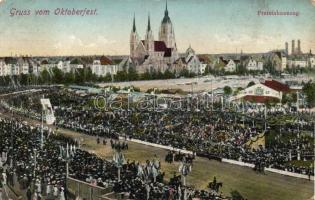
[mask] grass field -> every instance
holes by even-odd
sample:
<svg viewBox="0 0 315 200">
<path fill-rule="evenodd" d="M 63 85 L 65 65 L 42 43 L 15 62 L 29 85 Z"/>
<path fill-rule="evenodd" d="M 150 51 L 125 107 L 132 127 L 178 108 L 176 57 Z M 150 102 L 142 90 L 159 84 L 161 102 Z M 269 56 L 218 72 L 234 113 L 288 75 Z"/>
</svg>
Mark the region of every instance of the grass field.
<svg viewBox="0 0 315 200">
<path fill-rule="evenodd" d="M 299 179 L 281 175 L 274 173 L 258 174 L 251 169 L 246 167 L 243 167 L 197 157 L 193 164 L 192 171 L 187 178 L 187 184 L 199 189 L 205 189 L 207 185 L 213 178 L 215 175 L 219 182 L 223 182 L 223 186 L 221 190 L 225 195 L 229 196 L 232 190 L 237 190 L 243 196 L 249 200 L 311 200 L 314 195 L 314 182 L 303 179 Z M 171 176 L 177 171 L 179 163 L 171 164 L 165 163 L 164 160 L 167 151 L 162 149 L 153 147 L 131 142 L 129 142 L 129 150 L 124 152 L 125 158 L 131 160 L 129 161 L 135 160 L 143 162 L 148 159 L 152 159 L 156 155 L 161 161 L 162 165 L 162 169 L 166 174 L 164 179 L 168 181 Z M 109 143 L 105 146 L 101 144 L 97 145 L 95 137 L 78 133 L 73 131 L 63 129 L 59 129 L 58 134 L 63 134 L 78 139 L 83 139 L 82 148 L 103 158 L 112 159 L 113 152 Z M 39 122 L 34 120 L 26 119 L 30 124 L 39 124 Z M 7 115 L 0 113 L 0 116 L 7 117 Z"/>
<path fill-rule="evenodd" d="M 187 178 L 187 184 L 200 189 L 206 189 L 207 184 L 216 176 L 218 181 L 223 182 L 222 193 L 228 196 L 232 190 L 238 190 L 243 196 L 249 200 L 309 200 L 313 195 L 313 186 L 314 182 L 302 179 L 298 179 L 273 173 L 259 174 L 253 171 L 252 169 L 229 164 L 198 157 L 194 162 L 192 171 Z M 179 163 L 171 164 L 165 163 L 164 160 L 167 151 L 162 149 L 135 143 L 129 141 L 129 150 L 124 152 L 125 157 L 131 161 L 135 160 L 143 162 L 148 159 L 152 159 L 156 154 L 162 163 L 162 169 L 166 174 L 166 180 L 169 180 L 169 177 L 173 176 L 173 173 L 177 171 Z M 83 138 L 83 148 L 104 158 L 111 159 L 113 153 L 109 143 L 105 146 L 101 144 L 97 145 L 95 137 L 85 135 L 66 130 L 61 130 L 61 133 L 75 138 Z"/>
</svg>

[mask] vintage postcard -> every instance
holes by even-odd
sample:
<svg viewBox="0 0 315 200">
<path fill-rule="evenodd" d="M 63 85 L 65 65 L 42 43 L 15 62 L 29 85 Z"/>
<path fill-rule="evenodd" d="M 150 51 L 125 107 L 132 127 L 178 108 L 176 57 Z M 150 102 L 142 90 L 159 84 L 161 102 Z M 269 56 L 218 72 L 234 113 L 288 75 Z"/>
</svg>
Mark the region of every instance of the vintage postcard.
<svg viewBox="0 0 315 200">
<path fill-rule="evenodd" d="M 315 0 L 0 0 L 0 200 L 160 200 L 314 200 L 315 74 Z"/>
</svg>

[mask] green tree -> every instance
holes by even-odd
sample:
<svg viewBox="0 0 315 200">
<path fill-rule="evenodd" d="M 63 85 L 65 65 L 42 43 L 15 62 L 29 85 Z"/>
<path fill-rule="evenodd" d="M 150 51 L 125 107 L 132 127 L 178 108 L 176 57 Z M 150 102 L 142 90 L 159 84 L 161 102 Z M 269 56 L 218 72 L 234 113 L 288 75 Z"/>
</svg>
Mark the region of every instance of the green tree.
<svg viewBox="0 0 315 200">
<path fill-rule="evenodd" d="M 128 70 L 128 78 L 130 81 L 133 80 L 138 80 L 139 76 L 135 68 L 133 67 L 129 67 Z"/>
<path fill-rule="evenodd" d="M 185 68 L 184 69 L 180 71 L 180 77 L 189 77 L 190 75 L 189 71 Z"/>
<path fill-rule="evenodd" d="M 21 74 L 20 77 L 20 84 L 23 85 L 27 85 L 28 83 L 28 75 L 26 74 Z"/>
<path fill-rule="evenodd" d="M 228 86 L 226 86 L 222 89 L 224 90 L 224 94 L 227 96 L 230 96 L 232 93 L 232 88 Z"/>
<path fill-rule="evenodd" d="M 115 77 L 116 80 L 119 81 L 123 81 L 127 80 L 128 76 L 128 74 L 125 68 L 124 70 L 120 71 L 118 71 L 116 76 Z"/>
<path fill-rule="evenodd" d="M 306 95 L 306 99 L 308 106 L 309 107 L 311 108 L 315 106 L 315 83 L 314 83 L 311 81 L 310 81 L 304 85 L 302 90 L 305 95 Z"/>
<path fill-rule="evenodd" d="M 206 75 L 210 74 L 210 70 L 208 64 L 205 68 L 204 74 L 202 75 Z"/>
<path fill-rule="evenodd" d="M 40 83 L 45 84 L 51 83 L 50 82 L 51 79 L 49 74 L 47 70 L 45 68 L 40 74 Z"/>
<path fill-rule="evenodd" d="M 64 82 L 66 85 L 74 83 L 75 79 L 75 75 L 74 72 L 69 72 L 65 74 Z"/>
<path fill-rule="evenodd" d="M 247 88 L 252 86 L 256 84 L 254 83 L 256 82 L 252 81 L 248 83 Z"/>
<path fill-rule="evenodd" d="M 147 70 L 141 75 L 141 80 L 148 80 L 152 79 L 152 77 L 151 73 Z"/>
<path fill-rule="evenodd" d="M 237 65 L 236 73 L 239 75 L 242 75 L 246 73 L 247 72 L 246 68 L 247 67 L 242 64 L 238 64 L 240 65 Z"/>
<path fill-rule="evenodd" d="M 64 75 L 64 74 L 59 68 L 55 67 L 52 69 L 53 74 L 52 81 L 54 83 L 60 84 L 63 83 Z"/>
<path fill-rule="evenodd" d="M 238 93 L 244 89 L 242 87 L 238 87 L 234 92 L 234 95 L 240 94 Z"/>
<path fill-rule="evenodd" d="M 168 69 L 166 70 L 165 70 L 164 74 L 164 78 L 167 79 L 175 78 L 175 73 L 173 73 Z"/>
</svg>

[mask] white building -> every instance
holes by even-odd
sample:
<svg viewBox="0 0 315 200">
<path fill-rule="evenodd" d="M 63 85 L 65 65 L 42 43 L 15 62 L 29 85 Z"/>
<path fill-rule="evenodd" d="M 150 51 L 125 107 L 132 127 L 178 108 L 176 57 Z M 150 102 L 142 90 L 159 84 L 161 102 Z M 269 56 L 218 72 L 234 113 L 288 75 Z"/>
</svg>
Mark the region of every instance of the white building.
<svg viewBox="0 0 315 200">
<path fill-rule="evenodd" d="M 6 76 L 11 74 L 11 68 L 6 64 L 4 60 L 0 60 L 0 76 Z"/>
<path fill-rule="evenodd" d="M 281 70 L 279 71 L 282 71 L 287 68 L 287 57 L 283 55 L 282 54 L 281 61 Z"/>
<path fill-rule="evenodd" d="M 308 64 L 307 60 L 299 59 L 295 59 L 297 60 L 288 60 L 288 67 L 291 68 L 296 67 L 300 68 L 304 68 L 308 66 Z"/>
<path fill-rule="evenodd" d="M 195 53 L 195 51 L 189 45 L 189 47 L 186 51 L 185 57 L 185 61 L 187 70 L 191 73 L 198 74 L 202 74 L 204 72 L 205 68 L 203 65 L 202 64 L 199 60 L 199 59 Z M 204 69 L 202 69 L 203 67 L 204 67 Z"/>
<path fill-rule="evenodd" d="M 254 101 L 258 103 L 261 103 L 267 100 L 268 99 L 276 99 L 280 101 L 281 101 L 282 97 L 282 92 L 280 91 L 275 90 L 261 83 L 259 83 L 245 89 L 241 91 L 236 95 L 231 97 L 230 100 L 231 101 L 240 100 L 244 99 L 245 100 L 250 100 Z"/>
<path fill-rule="evenodd" d="M 44 71 L 45 70 L 49 71 L 53 69 L 52 68 L 56 67 L 57 65 L 54 63 L 48 60 L 49 59 L 45 59 L 41 61 L 40 64 L 40 72 Z"/>
<path fill-rule="evenodd" d="M 104 56 L 103 56 L 98 60 L 94 60 L 92 65 L 90 65 L 90 66 L 92 73 L 98 76 L 105 76 L 109 74 L 110 75 L 116 75 L 118 70 L 118 65 L 113 64 L 113 62 L 108 58 Z"/>
<path fill-rule="evenodd" d="M 141 73 L 147 71 L 159 71 L 163 72 L 167 69 L 169 69 L 169 66 L 176 61 L 179 57 L 177 50 L 177 45 L 176 45 L 174 28 L 173 27 L 166 4 L 164 15 L 160 27 L 158 36 L 158 40 L 155 40 L 153 32 L 151 28 L 150 17 L 148 19 L 147 29 L 145 35 L 144 40 L 141 40 L 138 34 L 136 29 L 135 18 L 133 19 L 133 23 L 132 30 L 130 36 L 130 56 L 136 66 L 137 70 Z"/>
<path fill-rule="evenodd" d="M 310 57 L 309 62 L 309 64 L 311 68 L 315 68 L 315 57 Z"/>
<path fill-rule="evenodd" d="M 255 59 L 250 58 L 246 66 L 246 69 L 250 71 L 253 70 L 251 71 L 263 70 L 263 62 L 254 60 Z"/>
<path fill-rule="evenodd" d="M 19 69 L 18 70 L 18 75 L 21 74 L 29 74 L 29 68 L 30 68 L 28 63 L 26 59 L 28 58 L 24 58 L 20 57 L 22 58 L 18 58 L 17 63 L 18 64 L 16 64 Z"/>
<path fill-rule="evenodd" d="M 236 65 L 238 61 L 230 59 L 225 66 L 224 69 L 225 72 L 235 72 L 236 70 Z"/>
</svg>

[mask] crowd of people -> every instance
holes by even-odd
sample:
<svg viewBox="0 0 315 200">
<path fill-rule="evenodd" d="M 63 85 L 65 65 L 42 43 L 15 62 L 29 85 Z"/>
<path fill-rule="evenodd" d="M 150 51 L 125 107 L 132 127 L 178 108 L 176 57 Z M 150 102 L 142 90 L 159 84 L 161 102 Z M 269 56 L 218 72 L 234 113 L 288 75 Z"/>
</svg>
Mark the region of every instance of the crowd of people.
<svg viewBox="0 0 315 200">
<path fill-rule="evenodd" d="M 111 147 L 118 151 L 128 149 L 128 143 L 118 141 L 119 137 L 130 138 L 192 151 L 193 155 L 204 156 L 217 159 L 226 158 L 254 164 L 256 170 L 263 171 L 264 167 L 271 167 L 283 170 L 304 174 L 314 175 L 313 167 L 296 166 L 288 162 L 295 159 L 310 160 L 314 158 L 314 147 L 313 136 L 299 134 L 303 132 L 312 132 L 313 125 L 305 119 L 302 126 L 296 126 L 289 123 L 266 125 L 263 112 L 254 115 L 241 112 L 217 110 L 200 110 L 196 111 L 178 110 L 165 110 L 161 112 L 146 110 L 141 110 L 134 107 L 129 109 L 120 109 L 108 111 L 100 110 L 93 105 L 93 95 L 87 95 L 83 96 L 71 91 L 61 90 L 55 88 L 31 94 L 23 94 L 10 97 L 10 103 L 2 107 L 8 111 L 8 107 L 23 108 L 15 111 L 24 116 L 40 119 L 41 111 L 39 100 L 45 93 L 45 98 L 49 98 L 55 110 L 56 126 L 66 128 L 102 138 L 111 138 Z M 163 174 L 157 167 L 152 170 L 146 170 L 152 167 L 154 162 L 149 161 L 143 165 L 134 161 L 128 161 L 122 166 L 121 179 L 117 177 L 117 166 L 90 153 L 76 148 L 75 153 L 72 147 L 72 157 L 70 163 L 69 176 L 88 182 L 95 180 L 100 187 L 113 187 L 114 192 L 128 192 L 130 198 L 141 199 L 163 199 L 187 197 L 200 197 L 205 199 L 220 198 L 214 194 L 204 191 L 200 191 L 181 185 L 181 181 L 177 181 L 175 176 L 169 184 L 163 183 Z M 1 128 L 5 129 L 10 126 L 22 126 L 23 128 L 13 130 L 18 132 L 13 140 L 15 145 L 11 145 L 10 130 L 4 133 L 6 139 L 1 147 L 1 152 L 10 152 L 10 146 L 20 149 L 9 155 L 10 159 L 6 160 L 17 160 L 10 165 L 15 170 L 24 189 L 29 188 L 31 182 L 39 182 L 43 185 L 51 185 L 52 188 L 57 187 L 58 195 L 62 194 L 65 187 L 65 163 L 68 161 L 61 156 L 66 143 L 77 146 L 77 142 L 72 140 L 55 136 L 46 131 L 44 136 L 55 142 L 45 143 L 45 149 L 38 151 L 39 159 L 34 167 L 34 149 L 41 150 L 39 138 L 31 138 L 33 134 L 38 135 L 38 127 L 32 129 L 13 121 L 7 122 L 3 119 Z M 248 141 L 262 133 L 267 137 L 275 138 L 270 142 L 266 142 L 266 147 L 252 148 L 248 145 Z M 168 162 L 179 161 L 181 156 L 173 152 L 169 152 L 165 159 Z M 156 175 L 154 179 L 146 171 L 154 171 Z M 282 115 L 280 113 L 273 113 L 274 117 Z M 19 157 L 26 159 L 23 161 L 17 161 Z M 143 171 L 143 175 L 139 176 L 139 171 Z M 193 157 L 186 158 L 192 162 Z M 281 132 L 275 134 L 275 129 Z M 32 171 L 37 171 L 34 176 Z M 101 143 L 99 138 L 97 143 Z M 10 172 L 10 167 L 6 170 Z"/>
<path fill-rule="evenodd" d="M 298 132 L 304 131 L 313 132 L 313 125 L 310 120 L 300 117 L 299 123 L 303 122 L 301 126 L 290 123 L 286 123 L 282 125 L 269 123 L 267 127 L 264 119 L 266 114 L 276 118 L 284 115 L 287 110 L 273 112 L 261 110 L 258 112 L 245 114 L 242 107 L 241 112 L 223 111 L 219 109 L 215 111 L 203 110 L 196 111 L 178 110 L 167 109 L 162 112 L 156 112 L 148 110 L 141 110 L 136 107 L 106 111 L 96 108 L 93 103 L 93 94 L 82 96 L 72 91 L 52 89 L 48 92 L 45 91 L 45 96 L 50 99 L 55 108 L 55 114 L 57 117 L 56 125 L 62 127 L 85 133 L 86 134 L 116 139 L 121 136 L 169 146 L 170 145 L 176 148 L 189 150 L 194 152 L 199 155 L 217 159 L 224 158 L 236 160 L 254 164 L 262 168 L 267 167 L 271 167 L 293 172 L 313 175 L 314 171 L 310 167 L 296 166 L 292 165 L 289 161 L 296 158 L 310 160 L 314 158 L 314 142 L 312 142 L 313 136 L 302 136 L 298 138 Z M 280 141 L 266 144 L 266 147 L 252 149 L 247 143 L 250 139 L 262 133 L 266 135 L 275 135 L 275 139 L 278 134 L 274 134 L 275 130 L 279 130 L 280 134 L 285 135 L 292 134 L 290 141 L 285 139 Z M 18 106 L 23 102 L 27 105 L 25 113 L 40 113 L 40 108 L 37 103 L 42 96 L 42 93 L 35 95 L 20 95 L 19 97 L 11 98 L 12 105 Z"/>
<path fill-rule="evenodd" d="M 24 191 L 28 200 L 36 200 L 46 198 L 60 199 L 62 200 L 67 198 L 67 184 L 66 180 L 67 176 L 90 183 L 95 183 L 101 187 L 110 188 L 117 193 L 126 193 L 129 199 L 174 199 L 183 198 L 182 195 L 186 195 L 184 199 L 191 199 L 195 197 L 203 199 L 222 199 L 219 196 L 206 191 L 199 191 L 192 188 L 185 187 L 180 183 L 173 185 L 165 183 L 163 179 L 164 173 L 160 171 L 160 162 L 155 158 L 144 163 L 140 163 L 135 161 L 131 162 L 128 160 L 122 164 L 120 178 L 118 178 L 117 171 L 117 167 L 114 162 L 102 159 L 90 153 L 79 148 L 78 141 L 71 138 L 59 135 L 50 130 L 43 130 L 39 127 L 34 127 L 22 122 L 18 119 L 8 119 L 0 118 L 0 133 L 1 171 L 3 172 L 1 178 L 1 183 L 8 184 L 12 187 L 18 187 L 19 190 Z M 67 162 L 69 167 L 69 171 L 67 171 Z"/>
</svg>

